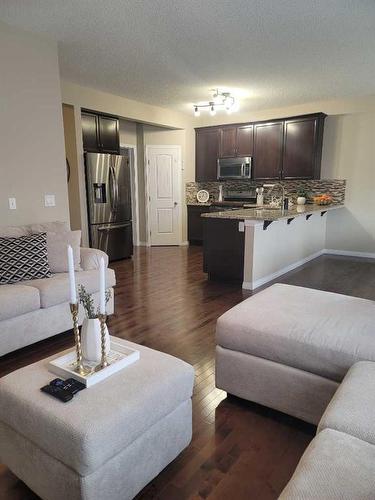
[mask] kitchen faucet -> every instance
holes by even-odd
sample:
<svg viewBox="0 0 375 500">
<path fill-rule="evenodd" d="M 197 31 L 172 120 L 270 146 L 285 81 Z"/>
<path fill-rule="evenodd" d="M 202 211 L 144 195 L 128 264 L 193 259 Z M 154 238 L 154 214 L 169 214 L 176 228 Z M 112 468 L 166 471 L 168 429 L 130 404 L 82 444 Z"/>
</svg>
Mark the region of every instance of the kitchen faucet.
<svg viewBox="0 0 375 500">
<path fill-rule="evenodd" d="M 264 184 L 263 187 L 266 188 L 271 188 L 271 190 L 270 192 L 277 186 L 281 188 L 282 194 L 281 206 L 281 210 L 284 210 L 285 208 L 285 189 L 282 183 L 273 183 L 271 184 Z"/>
</svg>

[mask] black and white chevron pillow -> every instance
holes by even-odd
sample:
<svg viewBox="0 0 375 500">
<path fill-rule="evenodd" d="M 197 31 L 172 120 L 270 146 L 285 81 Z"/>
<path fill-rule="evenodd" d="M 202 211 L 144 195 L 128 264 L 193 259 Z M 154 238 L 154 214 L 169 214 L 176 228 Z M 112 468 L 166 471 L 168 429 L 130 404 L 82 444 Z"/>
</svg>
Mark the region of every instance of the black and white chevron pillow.
<svg viewBox="0 0 375 500">
<path fill-rule="evenodd" d="M 18 237 L 0 237 L 0 284 L 12 284 L 20 281 L 51 277 L 51 272 L 48 263 L 47 250 L 46 233 L 39 233 L 30 235 Z"/>
</svg>

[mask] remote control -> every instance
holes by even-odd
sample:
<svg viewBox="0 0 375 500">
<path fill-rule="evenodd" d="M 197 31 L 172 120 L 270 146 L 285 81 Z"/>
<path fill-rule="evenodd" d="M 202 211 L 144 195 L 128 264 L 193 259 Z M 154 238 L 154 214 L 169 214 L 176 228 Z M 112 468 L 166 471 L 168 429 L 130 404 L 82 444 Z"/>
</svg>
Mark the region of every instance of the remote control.
<svg viewBox="0 0 375 500">
<path fill-rule="evenodd" d="M 86 386 L 82 383 L 72 378 L 70 378 L 66 380 L 65 381 L 59 378 L 56 378 L 50 382 L 50 385 L 56 387 L 69 391 L 74 395 L 78 392 L 86 388 Z"/>
<path fill-rule="evenodd" d="M 40 390 L 52 396 L 65 403 L 69 401 L 73 398 L 73 394 L 70 391 L 62 389 L 62 388 L 51 385 L 47 385 L 43 387 Z"/>
</svg>

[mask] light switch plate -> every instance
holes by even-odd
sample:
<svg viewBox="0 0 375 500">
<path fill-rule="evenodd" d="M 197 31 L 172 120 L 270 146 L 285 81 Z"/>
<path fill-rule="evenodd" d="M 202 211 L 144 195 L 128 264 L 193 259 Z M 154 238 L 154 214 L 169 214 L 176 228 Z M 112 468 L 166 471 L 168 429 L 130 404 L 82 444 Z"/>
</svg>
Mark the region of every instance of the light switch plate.
<svg viewBox="0 0 375 500">
<path fill-rule="evenodd" d="M 53 194 L 45 194 L 45 207 L 54 207 L 56 204 L 55 199 L 55 195 Z"/>
<path fill-rule="evenodd" d="M 16 198 L 12 197 L 8 199 L 9 203 L 9 209 L 14 210 L 17 208 L 16 205 Z"/>
</svg>

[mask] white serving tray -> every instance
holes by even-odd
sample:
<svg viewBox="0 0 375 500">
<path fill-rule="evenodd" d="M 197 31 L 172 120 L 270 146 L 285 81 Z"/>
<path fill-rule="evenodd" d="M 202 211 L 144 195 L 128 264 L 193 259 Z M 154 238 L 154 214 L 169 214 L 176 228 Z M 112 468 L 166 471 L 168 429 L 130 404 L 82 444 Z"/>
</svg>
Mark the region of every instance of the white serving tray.
<svg viewBox="0 0 375 500">
<path fill-rule="evenodd" d="M 107 367 L 99 371 L 94 371 L 87 375 L 81 375 L 74 370 L 76 359 L 76 352 L 75 348 L 62 356 L 54 359 L 48 363 L 48 369 L 53 373 L 63 378 L 73 378 L 85 384 L 88 388 L 105 379 L 140 359 L 140 352 L 125 345 L 118 339 L 114 337 L 110 337 L 111 341 L 110 347 L 110 351 L 107 357 L 109 364 Z M 94 369 L 98 363 L 85 361 L 84 365 Z"/>
</svg>

